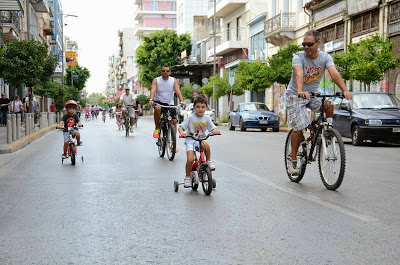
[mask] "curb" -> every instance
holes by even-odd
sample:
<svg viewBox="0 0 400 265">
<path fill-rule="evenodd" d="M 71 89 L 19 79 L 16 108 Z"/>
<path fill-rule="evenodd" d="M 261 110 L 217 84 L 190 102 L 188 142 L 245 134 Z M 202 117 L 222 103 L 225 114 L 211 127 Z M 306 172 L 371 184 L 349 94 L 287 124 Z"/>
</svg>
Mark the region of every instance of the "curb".
<svg viewBox="0 0 400 265">
<path fill-rule="evenodd" d="M 57 127 L 58 123 L 33 133 L 18 140 L 10 144 L 0 145 L 0 154 L 12 153 L 28 145 L 37 139 L 46 134 Z"/>
<path fill-rule="evenodd" d="M 279 130 L 281 132 L 288 132 L 292 129 L 289 127 L 288 127 L 282 126 L 284 127 L 280 127 Z M 226 126 L 226 127 L 230 125 L 227 123 L 221 123 L 220 126 Z"/>
</svg>

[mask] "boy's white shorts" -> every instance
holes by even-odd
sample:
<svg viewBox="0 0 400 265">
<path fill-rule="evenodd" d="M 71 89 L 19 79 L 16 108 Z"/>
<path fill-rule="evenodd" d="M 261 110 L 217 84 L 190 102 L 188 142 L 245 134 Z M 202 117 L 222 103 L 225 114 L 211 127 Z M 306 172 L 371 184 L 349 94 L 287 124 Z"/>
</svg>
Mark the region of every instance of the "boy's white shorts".
<svg viewBox="0 0 400 265">
<path fill-rule="evenodd" d="M 192 151 L 199 150 L 199 142 L 194 140 L 195 139 L 190 138 L 186 138 L 185 142 L 186 150 L 187 151 Z"/>
</svg>

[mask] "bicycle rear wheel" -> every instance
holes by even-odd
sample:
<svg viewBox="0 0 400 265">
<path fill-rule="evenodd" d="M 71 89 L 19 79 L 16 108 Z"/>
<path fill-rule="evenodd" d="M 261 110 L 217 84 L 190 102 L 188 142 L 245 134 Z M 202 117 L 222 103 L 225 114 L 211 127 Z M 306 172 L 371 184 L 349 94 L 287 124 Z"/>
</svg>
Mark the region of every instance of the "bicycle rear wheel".
<svg viewBox="0 0 400 265">
<path fill-rule="evenodd" d="M 166 137 L 166 130 L 163 126 L 160 128 L 159 135 L 157 143 L 159 155 L 160 157 L 164 157 L 165 153 Z"/>
<path fill-rule="evenodd" d="M 203 167 L 200 171 L 201 177 L 202 186 L 203 190 L 206 195 L 210 195 L 212 191 L 213 187 L 213 181 L 212 174 L 211 170 L 207 167 Z"/>
<path fill-rule="evenodd" d="M 168 126 L 166 141 L 167 155 L 169 160 L 171 161 L 174 159 L 176 151 L 176 133 L 174 125 L 170 124 Z"/>
<path fill-rule="evenodd" d="M 323 140 L 320 144 L 319 151 L 319 170 L 321 179 L 326 188 L 330 190 L 335 190 L 340 187 L 344 177 L 345 169 L 346 157 L 344 144 L 341 136 L 338 131 L 332 128 L 326 130 L 324 135 L 325 139 L 325 146 Z"/>
<path fill-rule="evenodd" d="M 71 159 L 72 166 L 73 165 L 75 165 L 76 161 L 75 146 L 74 144 L 70 144 L 70 149 L 71 155 L 70 153 Z"/>
<path fill-rule="evenodd" d="M 292 150 L 291 145 L 291 137 L 293 130 L 294 129 L 291 129 L 288 134 L 286 139 L 284 157 L 286 171 L 290 180 L 297 183 L 301 181 L 304 175 L 306 168 L 307 164 L 306 162 L 300 163 L 307 155 L 307 152 L 305 148 L 301 145 L 299 147 L 297 154 L 297 164 L 298 166 L 302 165 L 299 169 L 297 174 L 290 173 L 288 167 L 291 162 L 291 154 Z M 304 135 L 302 140 L 303 142 L 304 140 Z"/>
</svg>

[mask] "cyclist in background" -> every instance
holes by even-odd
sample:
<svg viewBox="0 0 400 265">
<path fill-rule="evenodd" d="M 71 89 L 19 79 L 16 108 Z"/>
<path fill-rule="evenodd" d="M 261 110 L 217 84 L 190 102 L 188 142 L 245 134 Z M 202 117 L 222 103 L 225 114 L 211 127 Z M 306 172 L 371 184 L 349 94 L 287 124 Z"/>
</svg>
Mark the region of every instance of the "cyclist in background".
<svg viewBox="0 0 400 265">
<path fill-rule="evenodd" d="M 120 100 L 120 104 L 122 104 L 123 105 L 122 110 L 122 120 L 125 120 L 125 116 L 127 112 L 130 118 L 130 132 L 133 133 L 133 126 L 135 122 L 135 112 L 136 100 L 133 93 L 130 93 L 130 89 L 128 87 L 125 89 L 125 93 L 121 95 Z M 134 106 L 132 107 L 126 107 L 128 106 Z"/>
<path fill-rule="evenodd" d="M 161 69 L 161 76 L 154 79 L 152 83 L 152 87 L 150 95 L 149 106 L 153 108 L 153 103 L 156 103 L 160 105 L 169 106 L 174 105 L 174 94 L 175 92 L 181 103 L 185 108 L 185 104 L 178 84 L 176 79 L 170 76 L 171 72 L 170 67 L 165 64 Z M 154 117 L 155 125 L 155 129 L 153 135 L 154 139 L 159 137 L 160 122 L 161 114 L 161 106 L 155 106 Z M 172 118 L 171 122 L 175 127 L 175 131 L 177 128 L 177 113 L 176 109 L 171 108 L 170 113 Z"/>
</svg>

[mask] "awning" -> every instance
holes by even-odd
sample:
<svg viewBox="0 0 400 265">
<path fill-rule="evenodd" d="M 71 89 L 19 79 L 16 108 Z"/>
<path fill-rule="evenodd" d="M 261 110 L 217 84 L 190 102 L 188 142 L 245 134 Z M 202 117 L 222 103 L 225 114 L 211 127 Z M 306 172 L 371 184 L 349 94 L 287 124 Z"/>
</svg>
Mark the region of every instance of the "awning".
<svg viewBox="0 0 400 265">
<path fill-rule="evenodd" d="M 1 0 L 0 3 L 0 10 L 3 11 L 21 11 L 23 10 L 22 7 L 20 0 Z"/>
</svg>

